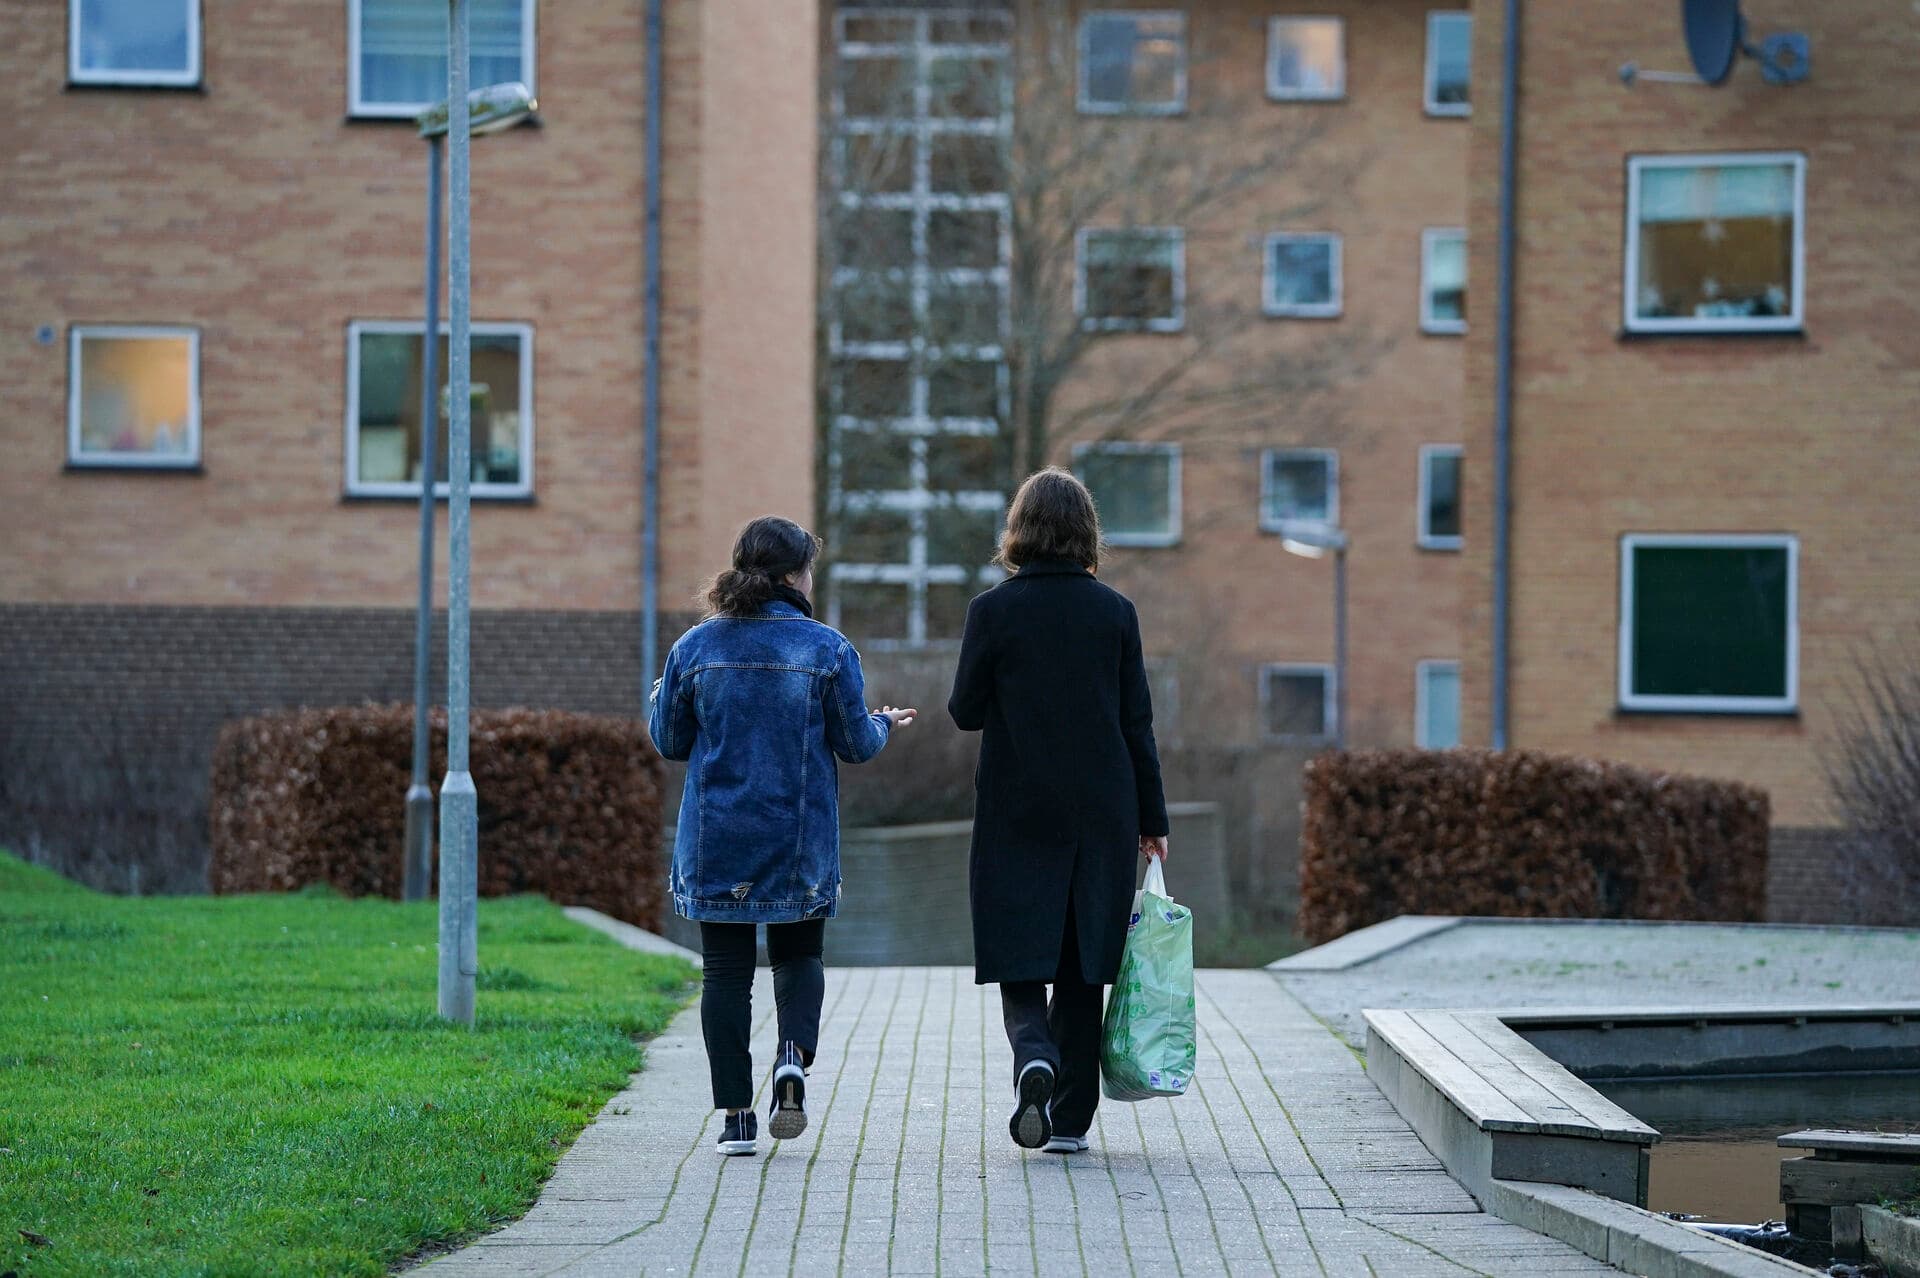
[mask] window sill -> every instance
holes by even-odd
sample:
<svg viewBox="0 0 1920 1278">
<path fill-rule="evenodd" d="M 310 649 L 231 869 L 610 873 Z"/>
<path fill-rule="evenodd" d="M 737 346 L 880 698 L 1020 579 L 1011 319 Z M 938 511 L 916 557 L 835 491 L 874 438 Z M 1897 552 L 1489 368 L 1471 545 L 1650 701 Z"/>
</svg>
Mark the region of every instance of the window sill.
<svg viewBox="0 0 1920 1278">
<path fill-rule="evenodd" d="M 1278 103 L 1299 104 L 1340 104 L 1348 101 L 1348 95 L 1343 91 L 1339 93 L 1320 93 L 1279 90 L 1269 87 L 1266 95 L 1269 101 Z"/>
<path fill-rule="evenodd" d="M 403 504 L 414 507 L 420 505 L 420 494 L 355 493 L 343 492 L 339 501 L 344 505 L 361 504 Z M 470 495 L 470 503 L 477 504 L 512 506 L 534 506 L 538 504 L 537 495 L 532 493 L 507 495 L 481 494 L 475 493 Z M 450 495 L 436 495 L 436 504 L 445 505 L 450 501 Z"/>
<path fill-rule="evenodd" d="M 418 113 L 399 115 L 349 112 L 343 118 L 343 123 L 349 126 L 403 126 L 417 130 L 419 126 Z M 539 113 L 535 111 L 501 133 L 509 133 L 529 128 L 538 130 L 544 128 L 544 122 Z"/>
<path fill-rule="evenodd" d="M 1420 330 L 1423 336 L 1449 338 L 1457 338 L 1467 336 L 1468 330 L 1465 326 L 1455 327 L 1436 327 L 1423 324 Z"/>
<path fill-rule="evenodd" d="M 1616 340 L 1622 343 L 1699 340 L 1720 341 L 1748 339 L 1766 341 L 1771 340 L 1806 341 L 1810 338 L 1805 328 L 1705 328 L 1666 330 L 1646 330 L 1623 327 L 1616 333 Z"/>
<path fill-rule="evenodd" d="M 1416 543 L 1417 549 L 1423 552 L 1445 554 L 1458 554 L 1463 552 L 1463 539 L 1441 540 L 1419 539 Z"/>
<path fill-rule="evenodd" d="M 1688 708 L 1657 709 L 1616 704 L 1613 716 L 1618 719 L 1659 719 L 1692 718 L 1766 719 L 1796 721 L 1801 718 L 1801 710 L 1797 707 L 1786 709 Z"/>
<path fill-rule="evenodd" d="M 134 81 L 83 81 L 70 79 L 64 85 L 65 91 L 75 93 L 108 93 L 147 92 L 168 94 L 207 95 L 208 91 L 204 81 L 187 84 L 153 83 Z"/>
<path fill-rule="evenodd" d="M 1268 319 L 1285 320 L 1302 320 L 1317 321 L 1336 320 L 1343 317 L 1342 309 L 1300 309 L 1296 310 L 1267 308 L 1263 308 L 1263 317 Z"/>
<path fill-rule="evenodd" d="M 70 459 L 63 465 L 63 473 L 109 474 L 166 475 L 201 476 L 206 473 L 204 465 L 198 462 L 187 464 L 77 461 Z"/>
</svg>

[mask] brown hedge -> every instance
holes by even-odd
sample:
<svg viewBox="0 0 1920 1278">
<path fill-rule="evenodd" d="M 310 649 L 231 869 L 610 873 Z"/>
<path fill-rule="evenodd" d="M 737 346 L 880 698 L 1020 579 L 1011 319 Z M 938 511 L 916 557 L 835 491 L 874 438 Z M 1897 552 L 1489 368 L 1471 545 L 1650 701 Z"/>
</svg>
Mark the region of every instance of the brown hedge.
<svg viewBox="0 0 1920 1278">
<path fill-rule="evenodd" d="M 1400 914 L 1757 921 L 1763 916 L 1769 827 L 1767 793 L 1749 785 L 1647 771 L 1617 764 L 1524 751 L 1336 751 L 1311 760 L 1306 769 L 1299 930 L 1315 944 Z"/>
<path fill-rule="evenodd" d="M 664 923 L 666 877 L 661 857 L 661 765 L 638 721 L 555 711 L 514 709 L 473 713 L 470 755 L 479 801 L 479 885 L 482 896 L 538 891 L 559 903 L 585 905 L 653 931 Z M 214 752 L 210 800 L 211 888 L 216 893 L 287 891 L 323 882 L 346 894 L 400 897 L 403 882 L 404 804 L 411 773 L 412 711 L 403 705 L 304 710 L 230 722 L 222 730 Z M 436 789 L 445 771 L 445 714 L 434 714 L 429 781 Z"/>
</svg>

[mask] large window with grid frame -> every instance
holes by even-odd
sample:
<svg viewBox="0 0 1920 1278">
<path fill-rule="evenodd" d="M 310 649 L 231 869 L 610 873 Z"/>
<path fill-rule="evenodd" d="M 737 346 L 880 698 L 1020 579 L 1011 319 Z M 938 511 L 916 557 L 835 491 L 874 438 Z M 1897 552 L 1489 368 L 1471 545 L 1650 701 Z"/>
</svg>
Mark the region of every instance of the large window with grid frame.
<svg viewBox="0 0 1920 1278">
<path fill-rule="evenodd" d="M 1004 347 L 1010 246 L 1006 162 L 1012 105 L 1010 21 L 1007 14 L 969 10 L 847 9 L 835 17 L 836 70 L 829 158 L 828 430 L 826 620 L 866 643 L 913 645 L 958 639 L 969 599 L 1000 576 L 990 565 L 1005 503 L 1007 370 Z"/>
</svg>

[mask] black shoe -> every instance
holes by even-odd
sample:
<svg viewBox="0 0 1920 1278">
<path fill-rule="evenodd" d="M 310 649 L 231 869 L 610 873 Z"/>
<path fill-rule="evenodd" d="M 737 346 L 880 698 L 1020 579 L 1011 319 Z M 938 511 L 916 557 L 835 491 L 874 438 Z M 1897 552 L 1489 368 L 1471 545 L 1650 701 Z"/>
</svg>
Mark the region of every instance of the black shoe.
<svg viewBox="0 0 1920 1278">
<path fill-rule="evenodd" d="M 792 1139 L 803 1133 L 808 1121 L 804 1106 L 805 1090 L 805 1072 L 800 1049 L 792 1041 L 783 1044 L 777 1058 L 773 1076 L 769 1118 L 769 1134 L 776 1140 Z"/>
<path fill-rule="evenodd" d="M 1024 1065 L 1017 1080 L 1018 1105 L 1009 1123 L 1011 1137 L 1017 1145 L 1029 1149 L 1042 1149 L 1053 1136 L 1050 1109 L 1055 1083 L 1054 1068 L 1045 1060 L 1033 1060 Z"/>
<path fill-rule="evenodd" d="M 715 1148 L 717 1153 L 724 1156 L 749 1156 L 757 1153 L 757 1117 L 750 1109 L 726 1116 L 722 1132 Z"/>
</svg>

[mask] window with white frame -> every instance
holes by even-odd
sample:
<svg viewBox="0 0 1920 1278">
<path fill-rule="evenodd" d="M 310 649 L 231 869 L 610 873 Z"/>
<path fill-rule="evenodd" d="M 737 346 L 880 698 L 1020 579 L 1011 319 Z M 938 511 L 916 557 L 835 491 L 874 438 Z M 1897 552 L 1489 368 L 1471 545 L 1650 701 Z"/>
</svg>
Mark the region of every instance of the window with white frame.
<svg viewBox="0 0 1920 1278">
<path fill-rule="evenodd" d="M 1417 541 L 1422 548 L 1440 550 L 1458 550 L 1462 544 L 1461 519 L 1461 477 L 1463 449 L 1458 445 L 1426 445 L 1421 448 L 1419 458 L 1418 524 Z"/>
<path fill-rule="evenodd" d="M 1114 546 L 1171 546 L 1179 541 L 1181 528 L 1181 454 L 1179 444 L 1165 443 L 1105 442 L 1077 446 L 1074 451 L 1074 470 L 1093 494 L 1106 540 Z"/>
<path fill-rule="evenodd" d="M 348 0 L 350 114 L 360 117 L 411 117 L 447 97 L 448 4 L 443 0 Z M 520 82 L 535 89 L 535 0 L 470 0 L 470 83 L 475 89 L 502 82 Z"/>
<path fill-rule="evenodd" d="M 846 7 L 836 15 L 829 164 L 833 197 L 825 209 L 831 290 L 827 299 L 829 433 L 823 618 L 864 644 L 912 646 L 958 640 L 970 598 L 1004 575 L 990 564 L 1004 510 L 1011 444 L 1002 429 L 1009 390 L 1005 352 L 1011 211 L 1005 167 L 1012 101 L 1011 15 L 997 11 Z"/>
<path fill-rule="evenodd" d="M 1331 233 L 1274 233 L 1266 236 L 1263 278 L 1263 310 L 1270 316 L 1308 318 L 1336 318 L 1342 311 L 1342 237 Z"/>
<path fill-rule="evenodd" d="M 1076 304 L 1085 328 L 1109 330 L 1178 331 L 1184 324 L 1185 246 L 1182 230 L 1161 228 L 1085 229 L 1077 235 Z"/>
<path fill-rule="evenodd" d="M 1079 25 L 1079 109 L 1086 114 L 1175 114 L 1185 110 L 1187 85 L 1186 14 L 1167 11 L 1103 11 L 1086 14 Z"/>
<path fill-rule="evenodd" d="M 1674 712 L 1787 713 L 1797 708 L 1798 654 L 1797 617 L 1797 537 L 1778 534 L 1626 534 L 1622 539 L 1619 675 L 1619 701 L 1625 709 Z"/>
<path fill-rule="evenodd" d="M 1324 664 L 1269 664 L 1261 667 L 1260 704 L 1262 736 L 1267 741 L 1285 744 L 1322 744 L 1335 739 L 1337 707 L 1334 667 Z"/>
<path fill-rule="evenodd" d="M 69 0 L 69 79 L 74 84 L 167 87 L 196 86 L 201 80 L 201 25 L 200 0 Z"/>
<path fill-rule="evenodd" d="M 1426 749 L 1448 749 L 1460 745 L 1460 664 L 1455 660 L 1423 660 L 1416 664 L 1416 746 Z"/>
<path fill-rule="evenodd" d="M 423 472 L 421 389 L 424 354 L 420 322 L 357 321 L 349 325 L 346 425 L 346 489 L 354 496 L 418 496 Z M 523 497 L 532 494 L 533 390 L 533 331 L 527 324 L 474 322 L 471 343 L 471 493 L 476 497 Z M 443 323 L 436 350 L 437 417 L 431 432 L 436 441 L 436 493 L 448 492 L 447 422 L 448 328 Z"/>
<path fill-rule="evenodd" d="M 1337 17 L 1311 17 L 1292 16 L 1270 18 L 1268 28 L 1267 92 L 1274 100 L 1332 100 L 1342 98 L 1345 92 L 1344 21 Z"/>
<path fill-rule="evenodd" d="M 1290 524 L 1305 523 L 1339 524 L 1338 455 L 1334 449 L 1270 449 L 1263 453 L 1260 525 L 1263 530 L 1281 532 Z"/>
<path fill-rule="evenodd" d="M 1802 325 L 1805 158 L 1797 154 L 1631 156 L 1628 167 L 1628 218 L 1624 296 L 1626 327 L 1631 331 L 1653 332 L 1797 330 Z"/>
<path fill-rule="evenodd" d="M 1469 11 L 1436 11 L 1428 13 L 1424 101 L 1427 114 L 1438 116 L 1465 116 L 1470 114 L 1472 19 Z"/>
<path fill-rule="evenodd" d="M 178 469 L 198 466 L 201 455 L 198 331 L 187 327 L 77 325 L 70 332 L 68 462 L 76 466 Z"/>
<path fill-rule="evenodd" d="M 1467 330 L 1467 246 L 1465 230 L 1457 228 L 1427 228 L 1422 235 L 1420 320 L 1423 331 L 1434 334 L 1461 334 Z"/>
</svg>

